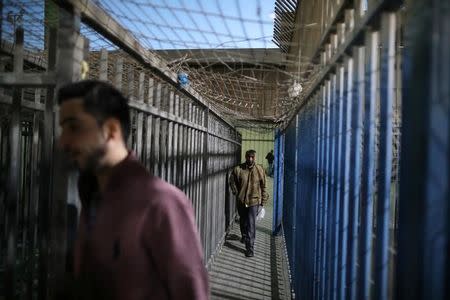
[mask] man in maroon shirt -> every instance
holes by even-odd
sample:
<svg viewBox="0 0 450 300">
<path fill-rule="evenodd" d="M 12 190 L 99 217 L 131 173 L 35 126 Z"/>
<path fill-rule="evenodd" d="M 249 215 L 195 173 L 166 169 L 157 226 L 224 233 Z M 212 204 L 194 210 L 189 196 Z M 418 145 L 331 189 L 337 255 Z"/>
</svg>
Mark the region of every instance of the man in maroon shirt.
<svg viewBox="0 0 450 300">
<path fill-rule="evenodd" d="M 70 291 L 66 291 L 73 299 L 159 299 L 209 299 L 208 278 L 204 263 L 201 245 L 196 228 L 190 202 L 181 190 L 151 175 L 147 171 L 128 150 L 125 143 L 130 130 L 130 120 L 127 100 L 118 90 L 103 82 L 90 80 L 74 83 L 61 88 L 58 95 L 61 132 L 59 144 L 81 171 L 78 184 L 82 207 L 74 253 L 74 282 Z"/>
</svg>

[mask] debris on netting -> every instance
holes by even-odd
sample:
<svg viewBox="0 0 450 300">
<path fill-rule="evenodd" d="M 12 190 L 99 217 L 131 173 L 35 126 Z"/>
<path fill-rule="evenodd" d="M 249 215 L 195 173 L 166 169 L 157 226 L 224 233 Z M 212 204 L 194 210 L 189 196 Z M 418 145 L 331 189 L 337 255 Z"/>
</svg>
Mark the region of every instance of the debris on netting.
<svg viewBox="0 0 450 300">
<path fill-rule="evenodd" d="M 303 90 L 303 89 L 302 85 L 298 82 L 296 81 L 294 81 L 292 85 L 289 87 L 288 91 L 289 97 L 293 98 L 298 97 Z"/>
</svg>

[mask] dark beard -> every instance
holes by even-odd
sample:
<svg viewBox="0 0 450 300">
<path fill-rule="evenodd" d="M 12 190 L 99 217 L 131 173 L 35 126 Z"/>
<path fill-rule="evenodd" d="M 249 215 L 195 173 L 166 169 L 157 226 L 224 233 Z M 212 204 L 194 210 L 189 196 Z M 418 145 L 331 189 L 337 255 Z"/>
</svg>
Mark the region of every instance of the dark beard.
<svg viewBox="0 0 450 300">
<path fill-rule="evenodd" d="M 106 146 L 105 144 L 101 144 L 95 149 L 94 149 L 92 153 L 87 157 L 86 162 L 85 170 L 82 171 L 85 171 L 95 173 L 101 169 L 102 167 L 100 164 L 100 160 L 103 158 L 106 153 Z"/>
</svg>

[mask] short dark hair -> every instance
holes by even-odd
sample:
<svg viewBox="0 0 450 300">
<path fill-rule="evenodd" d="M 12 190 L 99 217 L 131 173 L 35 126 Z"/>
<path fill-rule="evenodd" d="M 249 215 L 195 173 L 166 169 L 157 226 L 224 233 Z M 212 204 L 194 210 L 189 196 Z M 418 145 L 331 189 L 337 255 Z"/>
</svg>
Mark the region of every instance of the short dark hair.
<svg viewBox="0 0 450 300">
<path fill-rule="evenodd" d="M 57 99 L 59 105 L 68 100 L 75 98 L 83 98 L 83 109 L 93 116 L 101 126 L 107 118 L 114 118 L 120 121 L 124 141 L 126 141 L 130 132 L 130 115 L 128 103 L 128 99 L 123 96 L 121 92 L 111 85 L 105 82 L 97 80 L 86 80 L 68 84 L 60 88 L 58 92 Z"/>
<path fill-rule="evenodd" d="M 247 150 L 245 155 L 247 156 L 252 155 L 253 157 L 256 153 L 256 151 L 251 149 L 249 150 Z"/>
</svg>

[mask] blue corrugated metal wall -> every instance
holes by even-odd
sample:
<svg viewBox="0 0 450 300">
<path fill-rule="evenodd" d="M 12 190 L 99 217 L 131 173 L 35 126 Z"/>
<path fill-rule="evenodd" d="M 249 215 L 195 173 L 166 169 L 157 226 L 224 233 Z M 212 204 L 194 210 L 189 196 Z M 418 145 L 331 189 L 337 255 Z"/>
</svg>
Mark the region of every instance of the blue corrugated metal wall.
<svg viewBox="0 0 450 300">
<path fill-rule="evenodd" d="M 273 202 L 274 207 L 273 212 L 273 230 L 274 234 L 278 234 L 281 229 L 281 224 L 283 209 L 283 181 L 284 159 L 284 136 L 278 128 L 275 133 L 275 137 L 274 154 L 275 158 L 274 163 L 274 176 L 273 197 L 274 201 Z"/>
<path fill-rule="evenodd" d="M 399 28 L 403 28 L 403 14 L 392 7 L 375 12 L 370 20 L 364 21 L 377 25 L 367 31 L 363 25 L 356 28 L 362 38 L 345 45 L 347 52 L 335 51 L 336 44 L 327 44 L 321 60 L 323 71 L 314 88 L 308 91 L 303 105 L 284 130 L 276 133 L 276 174 L 274 232 L 282 224 L 289 259 L 292 287 L 296 297 L 302 299 L 448 299 L 450 295 L 449 281 L 450 275 L 449 168 L 450 164 L 449 147 L 449 59 L 448 46 L 450 42 L 448 31 L 449 2 L 443 0 L 427 1 L 421 0 L 407 8 L 411 10 L 407 39 L 403 41 Z M 428 35 L 430 27 L 437 33 L 433 39 Z M 403 43 L 410 45 L 404 54 Z"/>
</svg>

